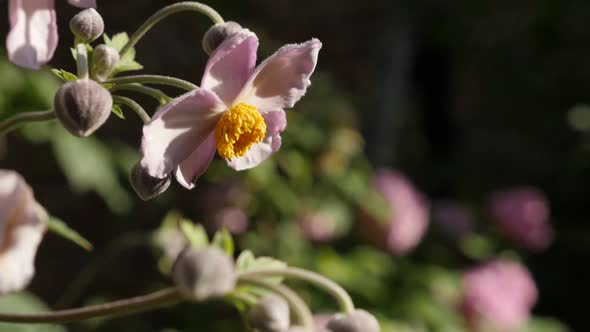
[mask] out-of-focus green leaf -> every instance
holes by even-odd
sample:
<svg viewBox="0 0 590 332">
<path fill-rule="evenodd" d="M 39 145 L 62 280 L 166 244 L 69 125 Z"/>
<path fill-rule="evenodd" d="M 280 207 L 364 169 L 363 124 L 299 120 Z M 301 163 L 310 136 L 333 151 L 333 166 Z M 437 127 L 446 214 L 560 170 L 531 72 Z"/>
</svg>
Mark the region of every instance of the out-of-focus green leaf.
<svg viewBox="0 0 590 332">
<path fill-rule="evenodd" d="M 187 219 L 181 219 L 179 222 L 179 226 L 181 231 L 185 237 L 188 243 L 194 248 L 204 248 L 208 246 L 209 242 L 206 232 L 201 224 L 195 224 L 191 221 Z"/>
<path fill-rule="evenodd" d="M 569 328 L 562 323 L 554 319 L 549 318 L 545 318 L 535 317 L 530 320 L 525 328 L 518 332 L 566 332 L 570 331 Z"/>
<path fill-rule="evenodd" d="M 126 192 L 120 184 L 116 168 L 112 160 L 109 149 L 104 143 L 93 137 L 89 137 L 82 139 L 73 136 L 63 129 L 57 129 L 52 137 L 54 149 L 56 157 L 68 180 L 73 189 L 80 192 L 84 192 L 92 189 L 98 193 L 114 212 L 121 213 L 127 211 L 131 206 L 131 199 L 128 192 Z"/>
<path fill-rule="evenodd" d="M 288 265 L 286 263 L 271 257 L 255 257 L 251 251 L 245 250 L 239 256 L 236 263 L 236 268 L 237 272 L 241 272 L 261 270 L 270 269 L 280 269 L 285 267 Z M 277 283 L 281 283 L 283 279 L 282 277 L 266 277 L 262 279 L 272 282 Z"/>
<path fill-rule="evenodd" d="M 211 243 L 214 246 L 216 246 L 224 250 L 231 258 L 234 254 L 234 244 L 233 239 L 230 233 L 226 228 L 222 228 L 222 229 L 216 232 Z"/>
<path fill-rule="evenodd" d="M 47 224 L 48 226 L 48 230 L 76 244 L 86 250 L 89 251 L 93 250 L 93 245 L 86 239 L 75 230 L 69 227 L 66 223 L 59 219 L 55 217 L 51 216 L 48 220 Z"/>
<path fill-rule="evenodd" d="M 0 296 L 0 312 L 25 313 L 37 313 L 48 312 L 49 309 L 42 301 L 32 294 L 27 292 L 4 295 Z M 13 332 L 66 332 L 65 328 L 59 325 L 39 324 L 20 324 L 0 323 L 0 331 Z"/>
</svg>

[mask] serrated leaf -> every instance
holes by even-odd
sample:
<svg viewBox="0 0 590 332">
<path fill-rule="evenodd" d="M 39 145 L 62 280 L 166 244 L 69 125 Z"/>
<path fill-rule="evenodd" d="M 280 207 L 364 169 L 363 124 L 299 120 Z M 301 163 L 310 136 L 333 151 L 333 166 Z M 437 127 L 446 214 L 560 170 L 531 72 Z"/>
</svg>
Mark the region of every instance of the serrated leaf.
<svg viewBox="0 0 590 332">
<path fill-rule="evenodd" d="M 116 104 L 113 104 L 112 109 L 111 111 L 120 118 L 123 119 L 125 119 L 125 117 L 121 108 L 120 105 Z"/>
<path fill-rule="evenodd" d="M 134 60 L 126 61 L 121 60 L 115 67 L 113 71 L 113 75 L 115 75 L 122 72 L 139 70 L 143 69 L 143 66 Z"/>
<path fill-rule="evenodd" d="M 203 248 L 207 247 L 209 243 L 208 238 L 206 232 L 202 226 L 194 223 L 187 219 L 181 219 L 179 222 L 179 226 L 180 230 L 189 244 L 194 248 Z"/>
<path fill-rule="evenodd" d="M 69 227 L 66 223 L 59 219 L 55 217 L 51 216 L 47 222 L 48 230 L 53 233 L 62 237 L 76 244 L 86 250 L 89 251 L 93 250 L 93 245 L 86 239 L 75 230 Z"/>
<path fill-rule="evenodd" d="M 234 253 L 234 244 L 232 236 L 226 228 L 222 228 L 222 229 L 216 232 L 214 236 L 212 241 L 212 245 L 220 248 L 226 252 L 230 257 L 232 257 Z"/>
<path fill-rule="evenodd" d="M 105 36 L 105 44 L 112 47 L 118 51 L 122 51 L 121 50 L 129 40 L 128 34 L 126 32 L 122 32 L 114 35 L 109 40 L 109 38 Z"/>
<path fill-rule="evenodd" d="M 237 272 L 241 272 L 248 271 L 253 264 L 254 264 L 255 258 L 254 254 L 249 250 L 245 250 L 241 252 L 236 261 L 236 268 Z"/>
</svg>

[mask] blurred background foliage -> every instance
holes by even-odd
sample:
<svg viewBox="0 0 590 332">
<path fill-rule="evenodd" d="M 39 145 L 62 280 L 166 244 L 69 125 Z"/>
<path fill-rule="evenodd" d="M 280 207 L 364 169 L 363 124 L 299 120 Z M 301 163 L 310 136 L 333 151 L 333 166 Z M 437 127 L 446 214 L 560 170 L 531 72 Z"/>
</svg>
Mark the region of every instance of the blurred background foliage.
<svg viewBox="0 0 590 332">
<path fill-rule="evenodd" d="M 250 249 L 257 255 L 268 255 L 323 274 L 344 286 L 359 305 L 377 315 L 385 331 L 464 331 L 460 307 L 462 272 L 493 257 L 509 257 L 529 267 L 541 294 L 525 332 L 588 331 L 586 296 L 590 291 L 586 262 L 590 253 L 587 197 L 590 179 L 590 96 L 589 33 L 585 26 L 590 13 L 590 3 L 583 1 L 460 2 L 370 0 L 366 1 L 256 0 L 241 2 L 208 0 L 227 20 L 234 20 L 256 32 L 261 40 L 260 58 L 264 58 L 281 45 L 317 37 L 324 43 L 308 95 L 289 114 L 281 151 L 256 169 L 236 173 L 217 158 L 192 192 L 174 185 L 164 194 L 147 203 L 137 199 L 126 177 L 138 157 L 142 123 L 127 109 L 125 121 L 114 116 L 92 137 L 77 140 L 54 122 L 28 125 L 1 140 L 1 167 L 19 170 L 32 185 L 38 201 L 53 215 L 68 223 L 91 241 L 96 249 L 88 253 L 50 233 L 46 236 L 37 257 L 37 273 L 29 292 L 0 298 L 0 311 L 32 311 L 96 303 L 147 292 L 167 284 L 165 255 L 178 240 L 158 237 L 158 228 L 170 210 L 201 224 L 211 233 L 223 226 L 235 235 L 239 250 Z M 197 82 L 207 58 L 200 48 L 200 37 L 209 24 L 204 17 L 187 13 L 163 22 L 137 45 L 137 58 L 148 72 L 175 76 Z M 110 320 L 95 320 L 50 328 L 54 331 L 241 331 L 240 315 L 222 303 L 208 304 L 184 304 L 144 314 Z M 390 206 L 372 187 L 375 169 L 397 169 L 424 195 L 430 221 L 427 233 L 408 255 L 393 254 L 382 242 Z M 488 205 L 489 195 L 498 190 L 525 185 L 536 189 L 549 201 L 553 240 L 547 250 L 532 250 L 508 235 L 494 220 Z M 0 57 L 0 117 L 49 108 L 60 81 L 47 70 L 33 73 L 18 69 Z M 130 31 L 168 1 L 99 1 L 99 9 L 105 20 L 107 34 Z M 67 22 L 76 10 L 59 1 L 60 47 L 51 66 L 73 71 Z M 336 310 L 334 303 L 316 290 L 303 288 L 304 297 L 318 314 Z M 48 326 L 21 326 L 1 324 L 0 331 L 51 331 Z M 437 213 L 439 206 L 459 206 L 460 214 Z M 147 109 L 155 109 L 155 102 L 133 95 Z M 0 25 L 0 35 L 5 36 L 7 24 Z M 1 1 L 3 18 L 7 4 Z M 172 96 L 181 92 L 166 90 Z"/>
</svg>

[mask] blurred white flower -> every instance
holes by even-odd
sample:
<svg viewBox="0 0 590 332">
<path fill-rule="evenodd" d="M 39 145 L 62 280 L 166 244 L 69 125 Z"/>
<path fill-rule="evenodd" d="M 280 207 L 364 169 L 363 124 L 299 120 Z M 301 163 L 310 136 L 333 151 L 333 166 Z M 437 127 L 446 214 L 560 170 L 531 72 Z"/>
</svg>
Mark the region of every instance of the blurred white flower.
<svg viewBox="0 0 590 332">
<path fill-rule="evenodd" d="M 46 229 L 47 213 L 35 200 L 31 188 L 18 173 L 10 170 L 0 170 L 0 294 L 22 290 L 28 285 L 34 274 L 34 261 L 37 249 Z"/>
</svg>

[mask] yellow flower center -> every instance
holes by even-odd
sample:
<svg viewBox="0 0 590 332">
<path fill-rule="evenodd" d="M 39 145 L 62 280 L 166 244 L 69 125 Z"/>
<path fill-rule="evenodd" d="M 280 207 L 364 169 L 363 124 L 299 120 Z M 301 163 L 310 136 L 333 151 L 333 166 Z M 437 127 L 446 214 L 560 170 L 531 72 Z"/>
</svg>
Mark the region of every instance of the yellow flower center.
<svg viewBox="0 0 590 332">
<path fill-rule="evenodd" d="M 220 156 L 227 160 L 243 156 L 253 144 L 261 142 L 264 138 L 266 133 L 266 124 L 261 114 L 256 107 L 245 103 L 240 103 L 231 107 L 224 112 L 216 126 L 215 135 L 217 150 Z"/>
</svg>

